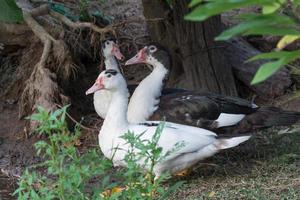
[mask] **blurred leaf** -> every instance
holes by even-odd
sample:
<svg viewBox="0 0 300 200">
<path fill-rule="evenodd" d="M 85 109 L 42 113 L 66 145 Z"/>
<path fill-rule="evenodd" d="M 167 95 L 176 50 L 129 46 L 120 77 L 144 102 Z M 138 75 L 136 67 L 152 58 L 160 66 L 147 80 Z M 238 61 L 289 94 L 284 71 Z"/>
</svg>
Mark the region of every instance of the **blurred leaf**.
<svg viewBox="0 0 300 200">
<path fill-rule="evenodd" d="M 237 35 L 263 35 L 267 34 L 272 35 L 299 35 L 300 31 L 296 30 L 294 27 L 295 22 L 293 20 L 286 16 L 274 14 L 263 15 L 253 14 L 244 14 L 237 17 L 243 21 L 245 21 L 223 32 L 218 36 L 214 39 L 217 40 L 227 40 Z"/>
<path fill-rule="evenodd" d="M 276 52 L 266 53 L 255 56 L 247 61 L 254 61 L 260 59 L 278 59 L 275 61 L 269 62 L 262 65 L 256 73 L 251 83 L 252 84 L 256 84 L 267 79 L 277 71 L 283 66 L 295 60 L 300 57 L 300 50 L 296 51 L 292 51 L 290 52 L 286 51 Z"/>
<path fill-rule="evenodd" d="M 298 39 L 300 38 L 300 35 L 287 35 L 283 37 L 282 37 L 278 43 L 277 44 L 276 48 L 279 50 L 283 49 L 284 48 L 288 45 L 292 43 Z"/>
<path fill-rule="evenodd" d="M 0 3 L 0 21 L 9 22 L 22 22 L 23 20 L 23 16 L 22 11 L 16 4 L 15 0 L 1 0 Z"/>
<path fill-rule="evenodd" d="M 300 35 L 300 31 L 293 28 L 274 26 L 264 26 L 260 27 L 256 27 L 258 28 L 252 30 L 250 29 L 245 32 L 244 35 L 271 35 L 276 36 L 293 35 Z"/>
<path fill-rule="evenodd" d="M 196 21 L 202 21 L 208 18 L 221 13 L 224 12 L 230 11 L 230 10 L 242 7 L 244 7 L 252 5 L 259 5 L 263 6 L 272 3 L 272 1 L 268 0 L 250 0 L 252 1 L 246 0 L 238 0 L 240 1 L 234 0 L 230 0 L 222 1 L 218 0 L 216 1 L 210 1 L 207 3 L 202 4 L 195 8 L 192 12 L 185 16 L 186 21 L 187 20 Z M 196 3 L 195 1 L 194 4 Z"/>
<path fill-rule="evenodd" d="M 283 4 L 287 1 L 285 0 L 277 0 L 277 2 L 275 1 L 271 4 L 263 6 L 262 13 L 265 14 L 269 14 L 274 12 L 278 10 L 281 6 Z"/>
<path fill-rule="evenodd" d="M 259 54 L 247 60 L 246 62 L 255 61 L 261 59 L 279 59 L 283 57 L 288 57 L 292 58 L 297 57 L 299 56 L 300 58 L 300 50 L 296 51 L 286 51 L 272 52 Z"/>
<path fill-rule="evenodd" d="M 203 0 L 192 0 L 189 5 L 189 7 L 194 7 L 194 6 L 203 2 Z"/>
<path fill-rule="evenodd" d="M 272 75 L 277 71 L 285 64 L 284 59 L 280 59 L 278 60 L 273 62 L 269 62 L 262 65 L 256 73 L 251 83 L 253 86 L 253 84 L 257 84 L 265 80 Z"/>
</svg>

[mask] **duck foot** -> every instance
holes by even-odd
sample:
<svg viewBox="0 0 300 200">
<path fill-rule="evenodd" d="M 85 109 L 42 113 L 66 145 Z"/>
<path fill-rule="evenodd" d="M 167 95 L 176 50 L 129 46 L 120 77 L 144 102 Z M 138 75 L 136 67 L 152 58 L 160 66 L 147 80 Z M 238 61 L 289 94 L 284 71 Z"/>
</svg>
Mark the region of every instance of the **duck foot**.
<svg viewBox="0 0 300 200">
<path fill-rule="evenodd" d="M 116 193 L 122 192 L 122 191 L 127 189 L 126 185 L 125 187 L 115 187 L 111 189 L 108 189 L 102 192 L 100 195 L 102 198 L 109 197 Z"/>
<path fill-rule="evenodd" d="M 173 176 L 182 177 L 184 177 L 190 175 L 192 171 L 192 168 L 189 168 L 185 169 L 177 173 L 173 174 Z"/>
</svg>

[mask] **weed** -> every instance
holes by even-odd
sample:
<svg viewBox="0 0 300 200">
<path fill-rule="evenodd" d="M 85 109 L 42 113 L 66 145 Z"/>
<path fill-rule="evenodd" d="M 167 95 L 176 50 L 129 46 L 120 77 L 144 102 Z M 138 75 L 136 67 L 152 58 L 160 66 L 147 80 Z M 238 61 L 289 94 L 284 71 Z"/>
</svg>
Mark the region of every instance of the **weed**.
<svg viewBox="0 0 300 200">
<path fill-rule="evenodd" d="M 179 182 L 172 186 L 168 186 L 162 182 L 169 176 L 165 173 L 155 181 L 153 175 L 154 165 L 165 157 L 161 155 L 162 148 L 156 146 L 163 128 L 163 123 L 159 126 L 155 134 L 151 140 L 141 140 L 139 136 L 129 132 L 124 135 L 124 139 L 130 144 L 125 160 L 127 167 L 120 170 L 115 170 L 111 161 L 105 158 L 99 153 L 97 149 L 91 149 L 84 153 L 80 153 L 76 146 L 80 136 L 80 126 L 76 125 L 73 132 L 69 131 L 65 119 L 67 106 L 54 112 L 49 112 L 38 106 L 38 112 L 30 117 L 31 120 L 36 121 L 38 125 L 35 132 L 39 134 L 45 134 L 49 141 L 40 141 L 35 144 L 37 155 L 41 156 L 45 161 L 25 170 L 18 183 L 19 187 L 14 193 L 21 200 L 29 199 L 34 200 L 42 199 L 45 200 L 52 199 L 71 200 L 110 199 L 165 199 L 183 183 Z M 146 165 L 150 165 L 149 175 L 145 175 L 143 168 Z M 143 160 L 145 165 L 139 165 L 137 160 Z M 138 152 L 134 152 L 133 149 L 138 149 Z M 174 150 L 179 147 L 175 147 Z"/>
</svg>

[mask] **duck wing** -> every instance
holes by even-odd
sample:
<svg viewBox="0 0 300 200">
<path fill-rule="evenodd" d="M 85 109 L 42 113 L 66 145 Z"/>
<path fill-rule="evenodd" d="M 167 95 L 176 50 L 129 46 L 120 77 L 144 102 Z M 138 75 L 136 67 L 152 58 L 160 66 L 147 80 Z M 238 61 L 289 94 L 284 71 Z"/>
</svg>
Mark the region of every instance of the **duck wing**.
<svg viewBox="0 0 300 200">
<path fill-rule="evenodd" d="M 161 134 L 160 138 L 157 145 L 163 148 L 162 155 L 170 154 L 166 159 L 172 159 L 176 157 L 181 154 L 197 151 L 202 148 L 215 142 L 216 138 L 216 134 L 208 130 L 200 128 L 181 125 L 167 122 Z M 142 125 L 130 125 L 128 129 L 136 134 L 142 134 L 141 139 L 151 140 L 156 130 L 159 122 L 147 122 Z M 175 149 L 176 145 L 180 145 L 179 149 Z"/>
<path fill-rule="evenodd" d="M 168 121 L 187 124 L 192 126 L 196 126 L 210 129 L 214 129 L 218 127 L 218 124 L 215 122 L 222 113 L 245 115 L 255 112 L 258 107 L 250 102 L 246 100 L 236 97 L 232 97 L 211 93 L 181 92 L 182 93 L 173 94 L 162 96 L 159 106 L 159 108 L 153 115 L 150 120 L 160 120 L 164 118 Z M 238 122 L 242 117 L 239 116 Z M 234 116 L 228 116 L 231 117 L 236 117 Z M 229 123 L 230 125 L 233 123 Z"/>
</svg>

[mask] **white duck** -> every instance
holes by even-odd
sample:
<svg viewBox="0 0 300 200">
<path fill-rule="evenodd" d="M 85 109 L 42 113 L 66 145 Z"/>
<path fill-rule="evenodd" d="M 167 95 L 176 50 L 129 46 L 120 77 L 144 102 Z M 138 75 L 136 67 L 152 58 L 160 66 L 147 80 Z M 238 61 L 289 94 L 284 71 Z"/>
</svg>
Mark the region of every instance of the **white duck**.
<svg viewBox="0 0 300 200">
<path fill-rule="evenodd" d="M 106 67 L 106 69 L 112 69 L 118 71 L 119 71 L 119 68 L 118 63 L 116 59 L 120 60 L 124 59 L 124 57 L 120 51 L 118 46 L 114 39 L 108 39 L 104 41 L 103 41 L 101 45 L 104 58 L 104 63 Z M 102 91 L 96 91 L 93 98 L 94 100 L 94 106 L 95 110 L 97 113 L 101 118 L 105 118 L 109 106 L 111 101 L 111 94 L 110 92 L 105 90 L 100 90 Z"/>
<path fill-rule="evenodd" d="M 102 72 L 98 77 L 95 84 L 91 88 L 87 90 L 86 95 L 101 90 L 107 90 L 111 92 L 112 96 L 112 100 L 108 112 L 98 136 L 100 148 L 106 157 L 113 160 L 114 165 L 126 166 L 124 159 L 129 145 L 120 137 L 126 132 L 131 131 L 137 134 L 144 133 L 141 139 L 151 139 L 155 131 L 158 124 L 152 123 L 149 125 L 133 124 L 128 122 L 127 117 L 128 91 L 125 80 L 121 74 L 116 70 L 109 69 Z M 161 175 L 164 172 L 177 173 L 195 164 L 199 161 L 213 155 L 218 152 L 218 151 L 236 146 L 250 138 L 250 136 L 235 137 L 227 139 L 217 139 L 216 134 L 210 131 L 200 128 L 172 123 L 167 122 L 165 127 L 158 142 L 158 146 L 163 147 L 162 155 L 173 150 L 174 146 L 179 143 L 184 143 L 184 146 L 176 152 L 169 155 L 162 161 L 156 164 L 154 168 L 154 172 L 156 177 Z M 143 164 L 144 160 L 139 160 L 140 164 Z"/>
<path fill-rule="evenodd" d="M 221 127 L 234 125 L 241 121 L 246 115 L 255 112 L 258 108 L 258 106 L 246 100 L 236 97 L 231 97 L 207 92 L 203 93 L 190 91 L 185 91 L 168 95 L 162 96 L 160 102 L 161 91 L 164 85 L 164 82 L 168 74 L 168 70 L 170 66 L 170 58 L 168 52 L 162 47 L 155 44 L 151 44 L 143 48 L 133 57 L 126 62 L 125 65 L 130 65 L 140 63 L 145 63 L 153 66 L 153 70 L 145 79 L 141 81 L 139 85 L 134 92 L 131 99 L 130 99 L 128 111 L 128 119 L 132 122 L 141 122 L 150 119 L 158 120 L 166 117 L 167 120 L 178 123 L 182 123 L 195 126 L 212 129 Z M 141 110 L 140 107 L 148 108 L 145 111 Z"/>
<path fill-rule="evenodd" d="M 115 39 L 110 38 L 103 41 L 101 46 L 103 54 L 105 60 L 104 62 L 107 69 L 113 69 L 120 72 L 119 64 L 117 60 L 123 60 L 124 58 Z M 131 104 L 129 110 L 134 110 L 137 112 L 130 112 L 129 118 L 129 122 L 139 122 L 141 121 L 136 121 L 134 115 L 142 116 L 147 119 L 151 115 L 152 115 L 154 111 L 152 104 L 158 104 L 159 100 L 154 98 L 150 96 L 141 97 L 140 95 L 133 95 L 131 98 L 134 103 L 136 98 L 143 100 L 139 100 L 140 105 L 138 106 Z M 104 119 L 108 110 L 111 99 L 111 95 L 109 91 L 100 90 L 94 93 L 94 107 L 97 113 L 100 117 Z M 164 95 L 169 94 L 176 92 L 184 91 L 185 90 L 167 88 L 158 91 Z M 131 94 L 136 90 L 137 85 L 129 85 L 129 89 Z M 148 91 L 152 94 L 153 92 Z M 158 75 L 159 78 L 159 74 Z"/>
</svg>

